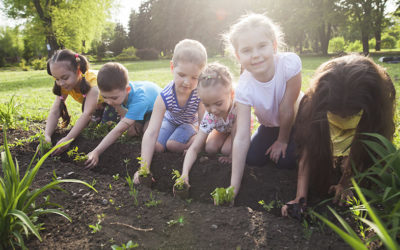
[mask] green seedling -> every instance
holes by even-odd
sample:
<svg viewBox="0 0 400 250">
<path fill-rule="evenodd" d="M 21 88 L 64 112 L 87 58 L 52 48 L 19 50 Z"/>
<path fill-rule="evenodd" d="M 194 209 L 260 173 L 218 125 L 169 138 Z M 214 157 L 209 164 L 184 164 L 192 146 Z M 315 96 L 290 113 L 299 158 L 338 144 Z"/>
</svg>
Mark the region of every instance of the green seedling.
<svg viewBox="0 0 400 250">
<path fill-rule="evenodd" d="M 97 182 L 95 178 L 94 177 L 91 183 L 91 187 L 92 185 L 94 187 Z"/>
<path fill-rule="evenodd" d="M 52 147 L 52 143 L 51 142 L 47 142 L 44 137 L 43 134 L 40 134 L 39 139 L 39 147 L 38 145 L 39 154 L 42 155 L 46 154 Z"/>
<path fill-rule="evenodd" d="M 280 200 L 273 200 L 267 204 L 266 204 L 264 200 L 260 200 L 258 203 L 268 212 L 269 212 L 274 208 L 280 208 L 284 205 L 283 204 Z"/>
<path fill-rule="evenodd" d="M 112 186 L 113 185 L 109 184 L 109 189 L 112 190 L 113 190 Z"/>
<path fill-rule="evenodd" d="M 79 153 L 78 151 L 78 147 L 77 146 L 67 152 L 67 155 L 75 162 L 80 163 L 84 163 L 88 158 L 88 156 L 84 153 L 83 152 Z"/>
<path fill-rule="evenodd" d="M 116 245 L 112 245 L 111 248 L 114 250 L 122 250 L 135 248 L 139 247 L 139 244 L 137 243 L 133 243 L 132 240 L 131 240 L 126 243 L 127 244 L 123 244 L 120 246 Z"/>
<path fill-rule="evenodd" d="M 172 180 L 175 180 L 174 187 L 178 190 L 183 190 L 185 185 L 185 182 L 183 176 L 181 176 L 180 172 L 177 170 L 173 170 L 172 173 Z"/>
<path fill-rule="evenodd" d="M 140 165 L 142 165 L 139 168 L 138 173 L 139 171 L 139 176 L 146 177 L 148 177 L 150 174 L 150 172 L 147 166 L 147 162 L 143 161 L 141 157 L 137 157 L 137 161 L 138 160 Z"/>
<path fill-rule="evenodd" d="M 213 198 L 215 205 L 220 205 L 229 204 L 233 201 L 234 197 L 234 187 L 230 187 L 228 188 L 216 188 L 211 194 L 211 195 Z"/>
<path fill-rule="evenodd" d="M 116 181 L 120 180 L 119 179 L 119 173 L 115 174 L 117 175 L 113 175 L 113 179 Z"/>
<path fill-rule="evenodd" d="M 101 224 L 104 219 L 105 215 L 106 214 L 98 214 L 97 217 L 97 223 L 94 225 L 89 225 L 89 228 L 93 229 L 91 233 L 95 233 L 99 232 L 102 228 Z"/>
<path fill-rule="evenodd" d="M 180 226 L 183 226 L 184 224 L 184 216 L 180 216 L 179 218 L 175 220 L 171 220 L 167 222 L 167 225 L 170 227 L 177 224 Z"/>
<path fill-rule="evenodd" d="M 113 206 L 115 203 L 116 202 L 112 199 L 109 199 L 109 201 Z"/>
<path fill-rule="evenodd" d="M 156 200 L 153 198 L 152 191 L 150 194 L 150 200 L 145 203 L 145 206 L 148 207 L 155 207 L 159 205 L 160 203 L 161 205 L 161 200 Z"/>
<path fill-rule="evenodd" d="M 138 192 L 135 187 L 134 189 L 133 187 L 132 195 L 134 199 L 134 202 L 135 206 L 138 206 L 138 202 L 137 195 L 138 197 Z"/>
</svg>

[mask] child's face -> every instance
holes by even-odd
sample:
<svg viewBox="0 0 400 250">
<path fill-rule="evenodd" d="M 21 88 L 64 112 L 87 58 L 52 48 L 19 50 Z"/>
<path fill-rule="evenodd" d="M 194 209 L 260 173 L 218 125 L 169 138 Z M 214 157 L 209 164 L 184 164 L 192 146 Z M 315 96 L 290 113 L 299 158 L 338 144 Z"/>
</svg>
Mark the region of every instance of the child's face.
<svg viewBox="0 0 400 250">
<path fill-rule="evenodd" d="M 257 80 L 264 81 L 268 71 L 269 73 L 272 67 L 274 73 L 274 55 L 276 51 L 276 45 L 271 39 L 267 37 L 261 28 L 254 28 L 243 33 L 238 37 L 236 54 L 239 61 L 242 66 L 254 76 Z"/>
<path fill-rule="evenodd" d="M 130 86 L 128 86 L 125 90 L 117 89 L 115 89 L 111 91 L 101 91 L 100 89 L 100 92 L 103 98 L 104 102 L 108 104 L 108 105 L 115 106 L 121 105 L 123 103 L 127 100 L 130 89 Z"/>
<path fill-rule="evenodd" d="M 79 81 L 80 77 L 79 71 L 75 72 L 71 71 L 70 68 L 71 67 L 69 62 L 67 61 L 59 61 L 61 62 L 56 62 L 50 63 L 50 70 L 52 75 L 55 79 L 56 80 L 56 84 L 65 89 L 69 91 L 75 88 L 77 85 Z"/>
<path fill-rule="evenodd" d="M 206 87 L 199 87 L 198 90 L 199 96 L 206 110 L 210 113 L 218 117 L 226 118 L 229 112 L 232 102 L 232 90 L 223 86 L 222 84 L 218 83 L 214 85 Z"/>
<path fill-rule="evenodd" d="M 179 63 L 175 66 L 174 67 L 171 61 L 171 68 L 172 72 L 173 72 L 176 91 L 180 93 L 189 93 L 195 89 L 197 87 L 198 81 L 199 76 L 202 70 L 198 65 L 191 63 Z"/>
</svg>

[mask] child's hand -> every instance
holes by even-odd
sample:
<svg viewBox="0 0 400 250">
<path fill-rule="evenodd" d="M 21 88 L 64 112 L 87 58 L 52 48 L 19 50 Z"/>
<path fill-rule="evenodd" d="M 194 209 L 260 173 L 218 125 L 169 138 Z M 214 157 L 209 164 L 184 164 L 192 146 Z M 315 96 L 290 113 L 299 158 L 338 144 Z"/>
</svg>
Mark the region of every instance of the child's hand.
<svg viewBox="0 0 400 250">
<path fill-rule="evenodd" d="M 140 184 L 139 177 L 139 173 L 137 170 L 134 174 L 134 176 L 133 181 L 135 185 L 139 185 Z"/>
<path fill-rule="evenodd" d="M 302 217 L 306 207 L 306 202 L 304 197 L 299 197 L 301 198 L 295 198 L 297 199 L 287 202 L 281 209 L 281 215 L 285 217 L 289 215 L 293 218 L 300 220 L 301 220 Z"/>
<path fill-rule="evenodd" d="M 270 158 L 273 162 L 278 163 L 278 161 L 282 153 L 282 158 L 285 158 L 286 155 L 287 143 L 283 143 L 278 141 L 275 141 L 267 150 L 265 154 L 265 155 L 269 155 Z"/>
<path fill-rule="evenodd" d="M 338 185 L 333 185 L 330 187 L 328 192 L 331 193 L 335 193 L 333 201 L 333 203 L 338 203 L 339 206 L 343 206 L 345 204 L 346 200 L 351 200 L 353 197 L 354 196 L 351 190 L 349 189 L 345 189 L 343 185 L 341 184 L 336 184 Z"/>
<path fill-rule="evenodd" d="M 70 144 L 70 143 L 67 144 L 55 150 L 51 155 L 53 156 L 58 155 L 62 153 L 67 150 Z M 68 139 L 65 137 L 63 138 L 62 139 L 58 141 L 56 145 L 58 145 L 65 142 L 69 140 L 70 139 Z"/>
<path fill-rule="evenodd" d="M 95 151 L 90 152 L 87 156 L 88 156 L 88 160 L 85 162 L 86 168 L 86 169 L 90 169 L 94 167 L 98 164 L 99 158 L 99 154 Z"/>
</svg>

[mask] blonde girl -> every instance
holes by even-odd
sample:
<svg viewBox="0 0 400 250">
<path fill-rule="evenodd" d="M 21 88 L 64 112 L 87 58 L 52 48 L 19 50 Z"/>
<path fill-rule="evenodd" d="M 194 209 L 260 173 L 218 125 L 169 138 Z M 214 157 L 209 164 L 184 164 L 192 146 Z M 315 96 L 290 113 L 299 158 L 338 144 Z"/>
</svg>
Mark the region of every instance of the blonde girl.
<svg viewBox="0 0 400 250">
<path fill-rule="evenodd" d="M 236 117 L 236 110 L 233 102 L 234 92 L 232 86 L 232 77 L 227 67 L 218 63 L 214 63 L 209 65 L 201 75 L 199 79 L 198 92 L 206 111 L 200 124 L 199 130 L 194 141 L 186 153 L 183 165 L 182 175 L 185 179 L 187 184 L 189 184 L 189 172 L 199 153 L 205 145 L 205 151 L 211 155 L 220 152 L 224 155 L 218 159 L 222 162 L 230 162 L 231 154 L 231 133 Z"/>
<path fill-rule="evenodd" d="M 93 114 L 98 106 L 99 92 L 97 86 L 97 77 L 95 72 L 89 70 L 89 63 L 85 57 L 67 49 L 56 51 L 54 55 L 47 61 L 47 71 L 49 75 L 53 76 L 55 80 L 53 88 L 53 93 L 57 96 L 52 106 L 46 122 L 45 135 L 45 140 L 51 143 L 51 138 L 57 126 L 59 118 L 62 118 L 61 127 L 69 126 L 70 118 L 65 102 L 69 95 L 77 101 L 82 104 L 82 114 L 68 134 L 56 143 L 59 144 L 70 140 L 76 138 L 85 127 L 91 119 Z M 55 155 L 60 154 L 68 148 L 68 144 L 54 151 Z"/>
<path fill-rule="evenodd" d="M 232 169 L 231 184 L 234 188 L 235 195 L 239 190 L 245 164 L 260 166 L 265 165 L 271 159 L 280 168 L 292 168 L 296 166 L 296 160 L 294 152 L 294 146 L 291 136 L 292 126 L 297 109 L 297 104 L 301 98 L 300 92 L 301 84 L 301 60 L 295 53 L 278 52 L 278 47 L 282 45 L 282 34 L 277 25 L 264 15 L 258 14 L 250 14 L 243 17 L 235 24 L 231 28 L 226 37 L 227 45 L 235 55 L 244 70 L 240 77 L 235 98 L 237 109 L 237 130 L 233 141 L 232 156 Z M 253 107 L 260 126 L 250 140 L 250 127 L 251 107 Z"/>
</svg>

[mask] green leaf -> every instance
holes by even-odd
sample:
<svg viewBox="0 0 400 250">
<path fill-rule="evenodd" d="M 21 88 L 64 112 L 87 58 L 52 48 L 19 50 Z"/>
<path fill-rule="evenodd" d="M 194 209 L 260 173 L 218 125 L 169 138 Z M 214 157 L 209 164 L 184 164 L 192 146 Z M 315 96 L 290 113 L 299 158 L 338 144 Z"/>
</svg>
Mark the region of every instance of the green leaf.
<svg viewBox="0 0 400 250">
<path fill-rule="evenodd" d="M 19 218 L 24 225 L 41 241 L 42 240 L 40 235 L 36 228 L 35 227 L 32 222 L 27 215 L 23 212 L 19 210 L 14 210 L 16 209 L 9 211 L 9 215 L 12 215 L 18 218 Z"/>
</svg>

